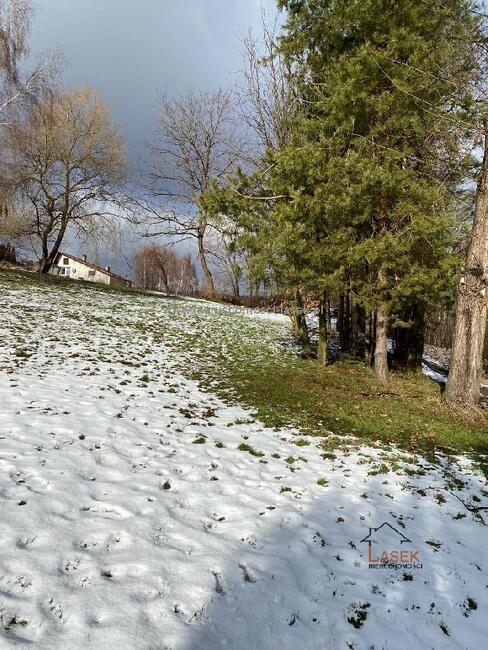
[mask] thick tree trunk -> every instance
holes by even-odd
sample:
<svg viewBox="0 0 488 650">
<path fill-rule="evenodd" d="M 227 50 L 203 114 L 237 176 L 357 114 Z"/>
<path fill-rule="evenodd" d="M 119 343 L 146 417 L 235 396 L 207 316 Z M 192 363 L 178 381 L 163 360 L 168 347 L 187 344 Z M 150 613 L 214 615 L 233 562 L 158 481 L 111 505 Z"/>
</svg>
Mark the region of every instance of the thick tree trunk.
<svg viewBox="0 0 488 650">
<path fill-rule="evenodd" d="M 43 270 L 46 264 L 46 262 L 49 256 L 48 241 L 48 233 L 43 233 L 41 240 L 41 256 L 38 260 L 37 265 L 37 271 L 41 273 L 48 272 Z"/>
<path fill-rule="evenodd" d="M 204 234 L 203 230 L 198 232 L 197 240 L 198 242 L 198 249 L 199 259 L 205 279 L 206 285 L 206 291 L 208 296 L 212 298 L 215 297 L 215 287 L 212 275 L 208 266 L 204 244 Z"/>
<path fill-rule="evenodd" d="M 487 291 L 488 287 L 488 125 L 486 117 L 484 124 L 485 131 L 484 156 L 477 188 L 475 215 L 463 273 L 458 286 L 456 313 L 456 320 L 448 381 L 445 393 L 445 399 L 450 402 L 476 405 L 479 401 L 482 366 L 483 346 L 487 319 L 488 303 Z"/>
<path fill-rule="evenodd" d="M 318 345 L 318 352 L 317 357 L 320 364 L 326 365 L 328 361 L 328 343 L 327 339 L 328 333 L 328 303 L 326 291 L 321 294 L 319 306 L 319 322 Z"/>
<path fill-rule="evenodd" d="M 387 382 L 389 377 L 388 367 L 387 346 L 388 316 L 387 310 L 385 305 L 382 302 L 378 307 L 376 313 L 376 333 L 374 359 L 374 370 L 376 378 L 380 381 Z"/>
<path fill-rule="evenodd" d="M 407 351 L 406 366 L 409 371 L 421 372 L 422 368 L 422 362 L 425 339 L 424 336 L 424 326 L 419 324 L 411 333 L 412 335 L 409 340 Z"/>
<path fill-rule="evenodd" d="M 387 382 L 389 377 L 388 362 L 388 307 L 382 299 L 376 310 L 376 332 L 374 358 L 374 370 L 376 379 L 383 382 Z M 384 268 L 380 267 L 378 274 L 378 286 L 383 289 L 386 284 L 386 274 Z"/>
<path fill-rule="evenodd" d="M 300 334 L 299 311 L 298 304 L 300 304 L 301 300 L 299 289 L 294 289 L 292 299 L 292 307 L 289 315 L 292 323 L 292 327 L 294 335 L 298 338 Z"/>
<path fill-rule="evenodd" d="M 48 249 L 48 239 L 49 233 L 44 233 L 42 240 L 42 253 L 41 257 L 38 261 L 38 272 L 42 274 L 48 273 L 51 269 L 57 256 L 65 234 L 67 226 L 67 222 L 63 222 L 61 226 L 55 241 L 50 252 Z"/>
</svg>

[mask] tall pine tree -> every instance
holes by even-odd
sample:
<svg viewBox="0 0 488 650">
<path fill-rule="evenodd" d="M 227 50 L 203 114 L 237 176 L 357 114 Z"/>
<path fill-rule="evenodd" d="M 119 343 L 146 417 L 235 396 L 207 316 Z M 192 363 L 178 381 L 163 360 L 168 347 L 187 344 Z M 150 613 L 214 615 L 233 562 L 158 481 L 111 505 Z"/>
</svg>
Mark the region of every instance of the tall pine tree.
<svg viewBox="0 0 488 650">
<path fill-rule="evenodd" d="M 279 5 L 289 10 L 281 49 L 291 63 L 303 71 L 301 93 L 309 145 L 316 153 L 307 157 L 302 175 L 317 175 L 317 161 L 324 173 L 313 193 L 322 196 L 326 223 L 347 234 L 348 246 L 340 265 L 354 275 L 357 300 L 372 314 L 376 332 L 374 362 L 377 379 L 384 381 L 388 378 L 387 352 L 389 328 L 394 324 L 411 325 L 402 321 L 401 308 L 409 298 L 421 302 L 423 310 L 442 290 L 447 262 L 456 234 L 456 192 L 465 172 L 466 158 L 463 154 L 463 132 L 458 114 L 471 105 L 470 83 L 477 73 L 477 62 L 470 47 L 477 29 L 477 20 L 470 0 L 280 0 Z"/>
</svg>

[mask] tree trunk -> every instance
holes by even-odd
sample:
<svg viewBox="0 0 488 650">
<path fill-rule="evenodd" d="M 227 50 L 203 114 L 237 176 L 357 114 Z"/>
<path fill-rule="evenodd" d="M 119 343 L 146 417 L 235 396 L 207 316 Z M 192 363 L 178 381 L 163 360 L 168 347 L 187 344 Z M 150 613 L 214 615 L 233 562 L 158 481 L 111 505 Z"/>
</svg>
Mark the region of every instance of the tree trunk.
<svg viewBox="0 0 488 650">
<path fill-rule="evenodd" d="M 395 335 L 395 362 L 402 368 L 414 371 L 420 371 L 422 362 L 425 334 L 425 314 L 424 309 L 415 305 L 410 308 L 402 315 L 402 319 L 409 322 L 411 326 L 397 329 Z"/>
<path fill-rule="evenodd" d="M 372 313 L 367 312 L 365 322 L 365 344 L 364 361 L 367 366 L 371 366 L 373 361 L 374 351 L 374 340 L 375 336 L 374 327 L 374 318 Z"/>
<path fill-rule="evenodd" d="M 199 259 L 205 279 L 206 285 L 206 291 L 207 295 L 211 298 L 215 298 L 215 287 L 212 275 L 208 266 L 206 257 L 206 253 L 204 245 L 204 229 L 199 230 L 197 238 L 198 242 L 198 247 Z"/>
<path fill-rule="evenodd" d="M 406 368 L 409 370 L 421 373 L 423 353 L 425 340 L 425 329 L 423 317 L 422 320 L 417 322 L 411 330 L 407 350 Z"/>
<path fill-rule="evenodd" d="M 488 117 L 484 119 L 484 156 L 480 175 L 478 180 L 474 221 L 463 273 L 458 286 L 455 327 L 449 374 L 444 398 L 450 402 L 475 405 L 479 402 L 484 338 L 486 326 L 488 305 L 487 291 L 488 279 Z"/>
<path fill-rule="evenodd" d="M 341 351 L 346 353 L 351 351 L 351 303 L 348 289 L 345 294 L 339 294 L 338 317 L 338 328 Z"/>
<path fill-rule="evenodd" d="M 365 319 L 365 310 L 358 304 L 352 304 L 352 341 L 351 350 L 356 359 L 364 359 L 365 355 L 365 332 L 366 328 Z"/>
<path fill-rule="evenodd" d="M 160 264 L 159 271 L 160 271 L 160 275 L 162 275 L 164 287 L 167 295 L 170 295 L 171 293 L 169 285 L 168 276 L 166 270 L 162 264 Z"/>
<path fill-rule="evenodd" d="M 50 252 L 48 249 L 48 239 L 49 233 L 44 233 L 42 240 L 42 255 L 38 262 L 38 272 L 42 274 L 48 273 L 51 269 L 54 263 L 65 235 L 67 227 L 67 223 L 65 220 L 61 226 L 55 241 Z"/>
<path fill-rule="evenodd" d="M 485 330 L 485 336 L 483 354 L 483 359 L 484 361 L 488 360 L 488 325 Z"/>
<path fill-rule="evenodd" d="M 327 339 L 328 331 L 328 303 L 326 291 L 325 291 L 321 294 L 319 306 L 319 329 L 318 352 L 318 360 L 321 365 L 326 365 L 328 360 L 328 343 Z"/>
<path fill-rule="evenodd" d="M 231 280 L 232 290 L 234 298 L 239 299 L 240 295 L 239 277 L 234 273 L 231 270 L 230 278 Z"/>
<path fill-rule="evenodd" d="M 388 364 L 388 308 L 382 296 L 380 302 L 376 310 L 376 332 L 374 358 L 374 369 L 376 380 L 383 382 L 387 382 L 389 377 Z M 378 286 L 383 289 L 386 284 L 386 274 L 384 268 L 380 267 L 378 274 Z"/>
<path fill-rule="evenodd" d="M 307 324 L 304 311 L 304 306 L 300 290 L 297 286 L 294 290 L 293 303 L 293 309 L 290 315 L 294 331 L 303 348 L 303 353 L 305 357 L 310 357 L 312 354 Z"/>
<path fill-rule="evenodd" d="M 301 300 L 300 294 L 298 288 L 293 290 L 292 303 L 292 307 L 289 315 L 292 323 L 292 329 L 295 336 L 299 339 L 300 333 L 300 327 L 299 318 L 298 305 Z"/>
<path fill-rule="evenodd" d="M 350 348 L 351 354 L 356 358 L 362 358 L 363 356 L 361 349 L 361 345 L 363 345 L 363 332 L 361 328 L 360 306 L 354 302 L 354 300 L 350 299 L 350 312 L 351 316 L 350 323 L 350 329 L 351 333 L 350 337 L 351 341 Z"/>
</svg>

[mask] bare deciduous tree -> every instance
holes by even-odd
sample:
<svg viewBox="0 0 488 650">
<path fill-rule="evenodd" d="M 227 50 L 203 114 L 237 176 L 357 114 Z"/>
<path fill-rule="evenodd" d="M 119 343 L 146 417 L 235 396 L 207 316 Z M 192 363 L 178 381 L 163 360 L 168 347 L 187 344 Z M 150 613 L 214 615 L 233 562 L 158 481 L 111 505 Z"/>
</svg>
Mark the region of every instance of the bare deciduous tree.
<svg viewBox="0 0 488 650">
<path fill-rule="evenodd" d="M 18 63 L 20 59 L 28 53 L 27 38 L 30 30 L 30 26 L 33 13 L 33 6 L 31 0 L 3 0 L 0 4 L 0 67 L 9 81 L 18 84 L 19 80 Z"/>
<path fill-rule="evenodd" d="M 155 197 L 164 200 L 164 207 L 170 211 L 158 214 L 158 222 L 164 224 L 163 234 L 195 239 L 198 247 L 199 260 L 206 280 L 207 292 L 211 296 L 215 294 L 214 280 L 208 264 L 206 246 L 206 234 L 211 225 L 206 214 L 199 206 L 199 200 L 212 181 L 221 182 L 227 174 L 235 171 L 244 154 L 245 147 L 234 118 L 234 104 L 232 94 L 221 90 L 212 93 L 206 92 L 186 95 L 182 100 L 170 99 L 163 95 L 160 99 L 161 116 L 154 142 L 149 145 L 153 161 L 151 172 L 151 188 Z"/>
<path fill-rule="evenodd" d="M 198 281 L 193 263 L 189 254 L 179 256 L 173 249 L 160 245 L 154 244 L 143 247 L 134 256 L 134 277 L 135 285 L 144 289 L 163 290 L 168 294 L 193 295 L 198 294 Z"/>
<path fill-rule="evenodd" d="M 283 54 L 276 47 L 278 28 L 277 23 L 268 23 L 263 12 L 262 21 L 262 38 L 258 39 L 250 31 L 244 40 L 243 55 L 243 68 L 244 84 L 238 89 L 239 105 L 239 113 L 246 124 L 257 137 L 260 147 L 266 149 L 278 149 L 290 142 L 292 124 L 297 105 L 297 95 L 294 89 L 292 71 L 284 60 Z"/>
<path fill-rule="evenodd" d="M 198 296 L 200 293 L 200 286 L 195 267 L 191 254 L 187 253 L 179 258 L 179 263 L 177 267 L 176 284 L 176 293 L 188 296 Z"/>
<path fill-rule="evenodd" d="M 27 72 L 21 71 L 20 63 L 29 53 L 28 41 L 34 9 L 32 0 L 0 0 L 0 76 L 1 80 L 0 97 L 0 125 L 8 125 L 11 119 L 9 112 L 22 98 L 31 97 L 36 94 L 45 81 L 55 70 L 55 64 L 54 59 L 50 58 L 40 62 L 32 69 Z"/>
<path fill-rule="evenodd" d="M 144 247 L 137 252 L 134 258 L 134 277 L 136 285 L 145 289 L 149 289 L 162 290 L 163 286 L 167 294 L 171 293 L 169 278 L 170 268 L 176 266 L 177 258 L 175 252 L 170 249 L 160 245 L 153 244 Z"/>
<path fill-rule="evenodd" d="M 82 229 L 112 215 L 111 202 L 125 178 L 125 163 L 124 146 L 117 127 L 110 122 L 108 109 L 99 95 L 88 89 L 80 89 L 64 94 L 48 93 L 7 129 L 5 135 L 5 144 L 10 153 L 3 175 L 15 189 L 26 208 L 26 220 L 31 234 L 38 243 L 40 251 L 38 270 L 44 274 L 50 270 L 68 228 Z"/>
<path fill-rule="evenodd" d="M 26 66 L 21 64 L 29 53 L 28 40 L 34 10 L 32 0 L 0 0 L 0 127 L 8 127 L 26 102 L 30 103 L 36 99 L 41 87 L 54 77 L 56 70 L 55 59 L 51 57 L 40 62 L 32 69 L 26 72 Z M 0 236 L 15 240 L 25 234 L 22 207 L 17 202 L 10 186 L 0 178 Z M 4 148 L 1 153 L 3 159 L 6 154 Z"/>
</svg>

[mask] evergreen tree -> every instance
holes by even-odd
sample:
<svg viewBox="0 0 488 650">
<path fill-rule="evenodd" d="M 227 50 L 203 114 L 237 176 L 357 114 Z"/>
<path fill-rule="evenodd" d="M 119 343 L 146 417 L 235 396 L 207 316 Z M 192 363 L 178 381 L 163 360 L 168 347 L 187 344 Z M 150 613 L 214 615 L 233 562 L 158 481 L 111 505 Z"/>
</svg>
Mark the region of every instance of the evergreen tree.
<svg viewBox="0 0 488 650">
<path fill-rule="evenodd" d="M 340 267 L 353 273 L 355 298 L 375 317 L 375 371 L 378 379 L 387 380 L 387 336 L 392 324 L 410 325 L 397 317 L 409 294 L 418 296 L 425 309 L 445 289 L 443 270 L 453 246 L 457 229 L 455 192 L 466 170 L 467 159 L 463 154 L 464 134 L 458 114 L 471 106 L 470 83 L 477 73 L 477 62 L 470 47 L 476 34 L 477 22 L 470 0 L 433 0 L 427 3 L 416 0 L 280 0 L 279 5 L 289 10 L 281 48 L 291 63 L 303 69 L 302 94 L 309 152 L 300 175 L 318 180 L 311 194 L 319 205 L 326 223 L 339 230 L 329 241 L 337 239 L 347 241 Z"/>
</svg>

